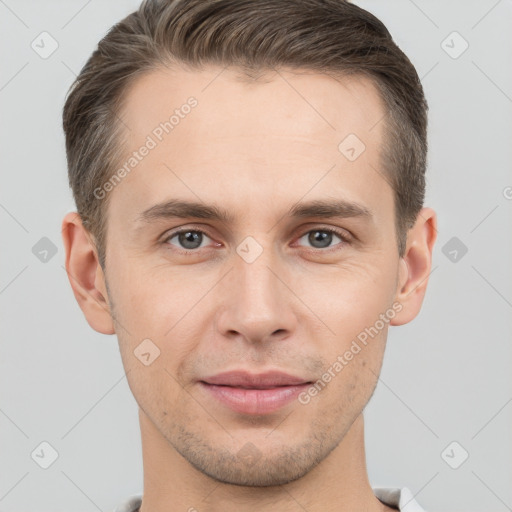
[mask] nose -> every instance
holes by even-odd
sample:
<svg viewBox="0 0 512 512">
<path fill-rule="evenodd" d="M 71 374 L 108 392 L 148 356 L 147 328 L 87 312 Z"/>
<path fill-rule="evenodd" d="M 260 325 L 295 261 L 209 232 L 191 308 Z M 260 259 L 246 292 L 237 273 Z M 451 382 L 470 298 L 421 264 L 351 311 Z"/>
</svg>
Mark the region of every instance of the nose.
<svg viewBox="0 0 512 512">
<path fill-rule="evenodd" d="M 219 311 L 216 316 L 217 328 L 223 336 L 231 338 L 241 338 L 251 343 L 260 343 L 270 340 L 283 339 L 289 336 L 295 330 L 297 321 L 294 309 L 298 301 L 290 287 L 291 273 L 270 249 L 265 249 L 252 261 L 236 254 L 234 258 L 233 267 L 222 283 Z"/>
</svg>

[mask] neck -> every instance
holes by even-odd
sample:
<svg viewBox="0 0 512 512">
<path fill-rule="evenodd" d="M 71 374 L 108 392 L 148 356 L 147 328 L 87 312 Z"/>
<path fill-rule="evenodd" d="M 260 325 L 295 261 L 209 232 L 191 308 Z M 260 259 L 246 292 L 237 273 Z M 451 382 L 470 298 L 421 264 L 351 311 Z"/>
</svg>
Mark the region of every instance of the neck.
<svg viewBox="0 0 512 512">
<path fill-rule="evenodd" d="M 254 487 L 234 485 L 217 481 L 199 471 L 180 455 L 159 431 L 143 411 L 139 410 L 142 441 L 144 477 L 144 492 L 140 512 L 172 512 L 185 510 L 192 512 L 251 512 L 255 510 L 263 512 L 288 512 L 302 510 L 310 512 L 351 512 L 355 510 L 363 510 L 369 512 L 380 512 L 394 510 L 380 502 L 374 495 L 367 476 L 364 442 L 364 424 L 363 413 L 357 417 L 338 446 L 323 460 L 303 477 L 283 485 L 268 487 Z"/>
</svg>

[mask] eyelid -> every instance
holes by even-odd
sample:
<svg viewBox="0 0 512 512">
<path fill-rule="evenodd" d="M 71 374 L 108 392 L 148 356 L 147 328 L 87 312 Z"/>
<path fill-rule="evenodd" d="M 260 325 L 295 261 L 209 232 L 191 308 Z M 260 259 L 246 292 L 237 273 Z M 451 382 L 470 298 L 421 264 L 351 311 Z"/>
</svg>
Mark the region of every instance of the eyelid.
<svg viewBox="0 0 512 512">
<path fill-rule="evenodd" d="M 355 237 L 346 229 L 330 225 L 313 224 L 312 226 L 305 230 L 300 232 L 303 233 L 299 236 L 301 237 L 308 233 L 312 231 L 322 231 L 331 232 L 335 234 L 347 242 L 353 241 Z"/>
<path fill-rule="evenodd" d="M 355 236 L 345 229 L 329 225 L 323 225 L 312 223 L 313 224 L 306 229 L 302 229 L 297 237 L 299 239 L 305 235 L 312 231 L 323 231 L 333 233 L 343 241 L 331 247 L 320 249 L 311 247 L 305 249 L 311 252 L 322 253 L 326 253 L 337 250 L 337 246 L 341 245 L 344 246 L 351 243 L 355 240 Z M 190 231 L 199 232 L 205 235 L 213 241 L 214 237 L 210 235 L 208 230 L 202 226 L 187 225 L 167 231 L 162 237 L 161 243 L 169 245 L 168 241 L 172 238 L 181 233 Z M 196 253 L 200 251 L 200 249 L 182 249 L 178 247 L 174 247 L 176 251 L 181 252 L 185 254 Z M 201 249 L 208 249 L 205 247 Z"/>
<path fill-rule="evenodd" d="M 313 231 L 321 231 L 333 233 L 341 239 L 341 242 L 337 243 L 330 247 L 325 248 L 303 247 L 307 253 L 318 255 L 328 255 L 344 249 L 352 244 L 355 239 L 353 235 L 346 230 L 342 228 L 331 226 L 322 226 L 317 224 L 301 232 L 302 234 L 297 238 L 299 239 Z"/>
<path fill-rule="evenodd" d="M 181 232 L 188 231 L 198 231 L 208 235 L 208 228 L 202 225 L 189 224 L 187 225 L 178 227 L 167 230 L 162 236 L 166 240 L 169 236 L 173 236 Z"/>
</svg>

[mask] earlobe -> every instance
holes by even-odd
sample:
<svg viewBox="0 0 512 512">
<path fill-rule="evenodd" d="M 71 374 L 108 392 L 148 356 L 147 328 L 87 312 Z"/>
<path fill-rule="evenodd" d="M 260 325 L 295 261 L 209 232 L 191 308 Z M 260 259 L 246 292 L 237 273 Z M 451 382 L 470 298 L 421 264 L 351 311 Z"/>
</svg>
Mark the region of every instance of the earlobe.
<svg viewBox="0 0 512 512">
<path fill-rule="evenodd" d="M 393 325 L 403 325 L 414 319 L 419 313 L 425 295 L 432 264 L 432 252 L 437 236 L 437 220 L 435 211 L 430 208 L 423 208 L 419 213 L 415 224 L 409 231 L 407 238 L 407 246 L 404 256 L 400 261 L 399 276 L 395 300 L 401 304 L 402 308 L 389 324 Z"/>
<path fill-rule="evenodd" d="M 115 334 L 115 331 L 106 289 L 105 278 L 97 256 L 97 252 L 90 235 L 84 227 L 80 217 L 77 212 L 69 212 L 64 218 L 62 224 L 62 237 L 65 250 L 65 267 L 74 295 L 90 326 L 95 330 L 104 334 Z"/>
</svg>

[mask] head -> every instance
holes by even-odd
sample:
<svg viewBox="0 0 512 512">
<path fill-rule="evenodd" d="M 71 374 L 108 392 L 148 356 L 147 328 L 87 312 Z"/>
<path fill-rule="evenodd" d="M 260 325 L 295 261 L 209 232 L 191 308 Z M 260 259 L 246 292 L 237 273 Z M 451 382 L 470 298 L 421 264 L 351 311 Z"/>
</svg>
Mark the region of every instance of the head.
<svg viewBox="0 0 512 512">
<path fill-rule="evenodd" d="M 66 266 L 75 295 L 90 325 L 99 332 L 117 335 L 129 385 L 139 405 L 159 433 L 194 467 L 220 481 L 249 485 L 275 485 L 301 477 L 336 448 L 372 396 L 380 372 L 389 325 L 404 325 L 418 315 L 426 288 L 436 230 L 435 212 L 423 207 L 427 145 L 427 106 L 417 72 L 379 20 L 354 4 L 339 0 L 259 0 L 173 1 L 144 1 L 139 9 L 114 26 L 100 42 L 70 90 L 63 113 L 70 183 L 79 213 L 64 220 Z M 317 389 L 271 415 L 242 415 L 217 405 L 199 384 L 204 378 L 236 368 L 255 373 L 277 368 L 317 384 Z M 249 466 L 239 452 L 250 442 L 259 455 Z M 151 353 L 151 365 L 141 362 L 140 350 Z M 267 428 L 289 415 L 269 437 Z"/>
</svg>

